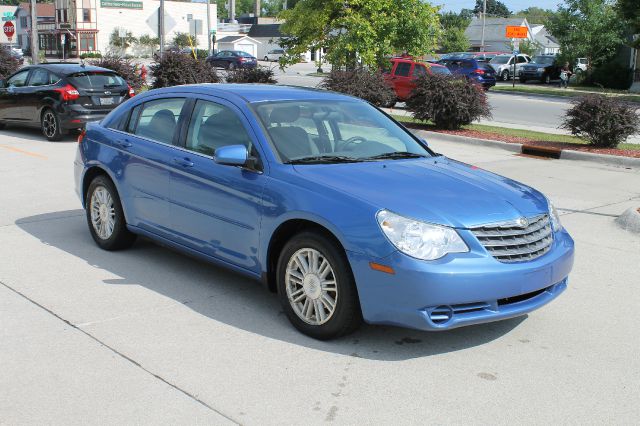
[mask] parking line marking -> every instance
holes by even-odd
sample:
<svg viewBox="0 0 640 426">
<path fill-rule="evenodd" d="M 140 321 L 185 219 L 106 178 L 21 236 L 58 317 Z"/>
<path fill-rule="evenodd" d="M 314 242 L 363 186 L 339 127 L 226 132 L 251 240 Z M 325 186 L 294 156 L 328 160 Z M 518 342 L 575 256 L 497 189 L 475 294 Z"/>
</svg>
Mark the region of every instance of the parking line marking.
<svg viewBox="0 0 640 426">
<path fill-rule="evenodd" d="M 4 145 L 0 145 L 0 148 L 4 148 L 8 150 L 20 153 L 37 158 L 48 159 L 48 157 L 40 154 L 24 150 L 10 146 Z"/>
</svg>

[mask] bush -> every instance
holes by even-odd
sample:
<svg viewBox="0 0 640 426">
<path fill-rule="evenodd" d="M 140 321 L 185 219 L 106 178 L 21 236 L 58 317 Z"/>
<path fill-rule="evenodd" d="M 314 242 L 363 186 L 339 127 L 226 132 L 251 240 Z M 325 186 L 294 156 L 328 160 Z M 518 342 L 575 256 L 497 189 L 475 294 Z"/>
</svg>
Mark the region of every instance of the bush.
<svg viewBox="0 0 640 426">
<path fill-rule="evenodd" d="M 21 65 L 19 61 L 11 55 L 9 49 L 4 47 L 0 47 L 0 78 L 4 79 L 8 77 L 19 69 Z"/>
<path fill-rule="evenodd" d="M 83 53 L 79 56 L 81 60 L 82 59 L 101 58 L 102 58 L 102 54 L 99 52 L 86 52 L 88 53 Z"/>
<path fill-rule="evenodd" d="M 107 55 L 107 56 L 94 60 L 90 61 L 90 64 L 96 66 L 106 68 L 114 71 L 121 75 L 136 92 L 140 90 L 146 83 L 142 78 L 140 74 L 139 65 L 131 61 L 130 59 L 117 56 Z"/>
<path fill-rule="evenodd" d="M 273 69 L 261 66 L 258 66 L 254 68 L 238 68 L 228 71 L 226 78 L 226 83 L 260 83 L 275 84 L 278 82 L 275 78 Z"/>
<path fill-rule="evenodd" d="M 219 82 L 219 78 L 216 73 L 215 69 L 203 60 L 194 59 L 193 56 L 177 52 L 165 51 L 162 58 L 156 58 L 156 62 L 150 66 L 151 72 L 155 79 L 153 88 L 158 88 L 186 84 L 211 83 Z"/>
<path fill-rule="evenodd" d="M 407 108 L 413 115 L 415 119 L 425 121 L 432 120 L 437 128 L 446 129 L 458 129 L 463 125 L 469 124 L 473 121 L 482 117 L 491 118 L 491 113 L 486 94 L 481 87 L 464 79 L 440 74 L 427 74 L 416 79 L 416 87 L 406 102 Z"/>
<path fill-rule="evenodd" d="M 615 62 L 607 62 L 592 71 L 585 81 L 586 84 L 602 86 L 602 87 L 614 89 L 625 90 L 629 88 L 632 82 L 632 71 L 627 67 Z"/>
<path fill-rule="evenodd" d="M 599 95 L 591 95 L 572 101 L 572 107 L 567 111 L 565 119 L 561 127 L 570 130 L 572 134 L 587 139 L 591 145 L 598 147 L 614 147 L 623 142 L 630 136 L 640 131 L 640 116 L 636 113 L 638 108 L 615 98 Z"/>
<path fill-rule="evenodd" d="M 395 102 L 396 96 L 393 88 L 385 81 L 382 72 L 374 72 L 364 69 L 357 69 L 350 71 L 332 70 L 330 74 L 320 83 L 319 87 L 329 90 L 342 93 L 361 98 L 377 106 L 387 106 Z"/>
</svg>

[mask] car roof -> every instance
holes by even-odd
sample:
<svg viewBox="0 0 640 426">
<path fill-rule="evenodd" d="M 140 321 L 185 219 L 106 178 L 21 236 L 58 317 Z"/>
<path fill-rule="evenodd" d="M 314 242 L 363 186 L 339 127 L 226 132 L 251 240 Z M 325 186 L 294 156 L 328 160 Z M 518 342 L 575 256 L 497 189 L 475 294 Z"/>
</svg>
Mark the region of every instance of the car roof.
<svg viewBox="0 0 640 426">
<path fill-rule="evenodd" d="M 78 63 L 42 63 L 44 64 L 32 65 L 28 66 L 23 69 L 39 68 L 43 68 L 54 73 L 67 75 L 82 72 L 116 72 L 106 68 L 93 66 L 89 65 L 82 65 Z"/>
<path fill-rule="evenodd" d="M 352 101 L 357 98 L 346 95 L 329 91 L 304 87 L 261 84 L 249 84 L 208 83 L 204 84 L 183 85 L 151 90 L 140 96 L 152 95 L 162 93 L 187 93 L 218 96 L 229 98 L 235 98 L 238 100 L 250 103 L 273 101 L 301 100 L 329 100 L 334 101 L 343 100 Z"/>
</svg>

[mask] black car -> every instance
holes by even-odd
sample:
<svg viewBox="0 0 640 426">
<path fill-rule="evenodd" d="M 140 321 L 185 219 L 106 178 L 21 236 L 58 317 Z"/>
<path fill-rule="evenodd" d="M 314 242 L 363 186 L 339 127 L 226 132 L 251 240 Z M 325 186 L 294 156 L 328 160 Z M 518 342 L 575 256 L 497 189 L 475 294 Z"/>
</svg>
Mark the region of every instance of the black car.
<svg viewBox="0 0 640 426">
<path fill-rule="evenodd" d="M 214 66 L 227 69 L 244 68 L 255 68 L 257 65 L 257 58 L 243 51 L 233 50 L 223 50 L 207 58 L 207 62 Z"/>
<path fill-rule="evenodd" d="M 519 78 L 521 83 L 525 83 L 528 81 L 536 80 L 548 84 L 553 80 L 556 80 L 560 78 L 560 74 L 561 66 L 556 56 L 552 55 L 539 55 L 534 57 L 530 63 L 521 67 Z"/>
<path fill-rule="evenodd" d="M 100 120 L 117 106 L 136 93 L 120 75 L 109 69 L 74 63 L 46 63 L 44 64 L 24 67 L 5 80 L 0 80 L 0 128 L 4 128 L 7 124 L 13 124 L 41 128 L 44 135 L 51 141 L 60 140 L 69 130 L 82 128 L 87 122 Z"/>
</svg>

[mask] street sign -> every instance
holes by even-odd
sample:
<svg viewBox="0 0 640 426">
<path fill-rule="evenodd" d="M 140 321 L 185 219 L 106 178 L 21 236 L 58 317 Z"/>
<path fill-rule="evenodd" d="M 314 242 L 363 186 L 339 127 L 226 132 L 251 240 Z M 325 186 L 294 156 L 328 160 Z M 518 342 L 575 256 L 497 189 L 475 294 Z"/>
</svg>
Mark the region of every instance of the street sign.
<svg viewBox="0 0 640 426">
<path fill-rule="evenodd" d="M 528 32 L 527 27 L 513 26 L 506 26 L 506 37 L 509 38 L 528 38 Z"/>
<path fill-rule="evenodd" d="M 2 21 L 12 21 L 16 19 L 14 13 L 12 12 L 4 12 L 2 17 Z"/>
<path fill-rule="evenodd" d="M 7 38 L 11 39 L 15 33 L 15 27 L 13 23 L 9 21 L 7 21 L 3 26 L 4 33 L 7 37 Z"/>
</svg>

